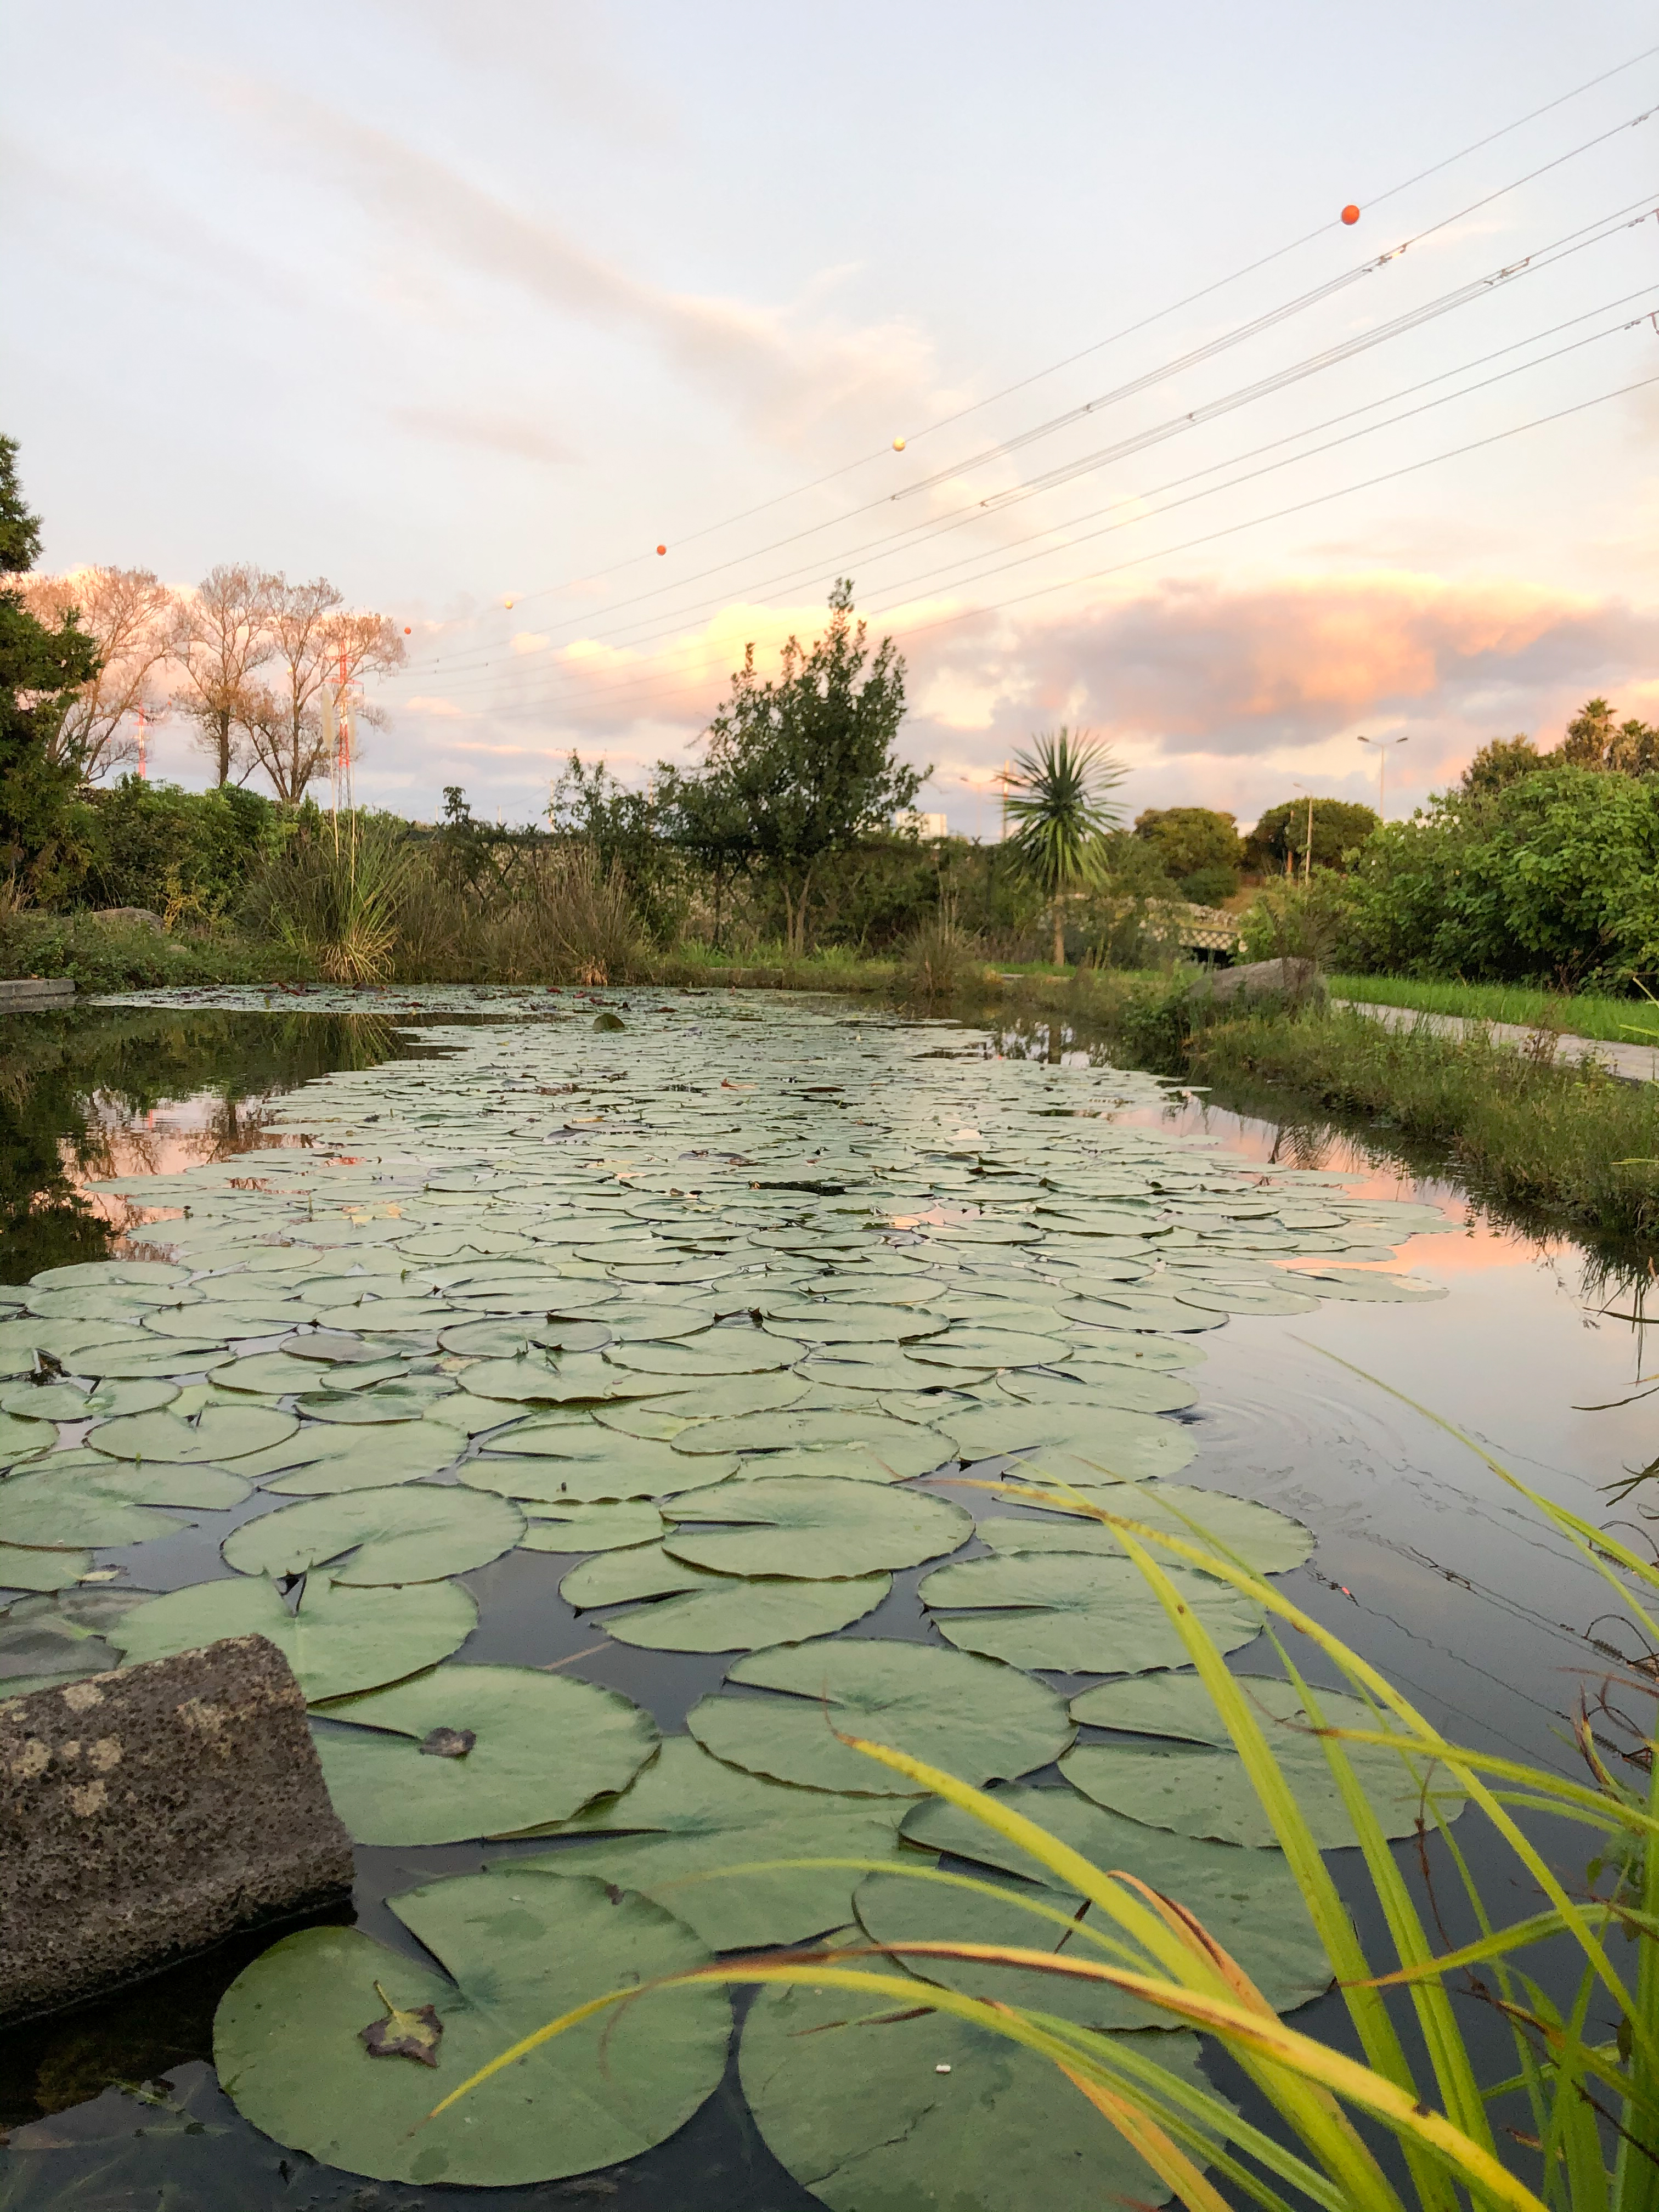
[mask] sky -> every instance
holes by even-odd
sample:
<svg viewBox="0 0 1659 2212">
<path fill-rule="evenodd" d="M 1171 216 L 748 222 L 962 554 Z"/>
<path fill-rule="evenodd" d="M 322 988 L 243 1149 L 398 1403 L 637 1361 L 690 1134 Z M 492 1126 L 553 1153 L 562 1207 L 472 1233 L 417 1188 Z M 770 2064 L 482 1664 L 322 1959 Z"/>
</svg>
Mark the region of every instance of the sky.
<svg viewBox="0 0 1659 2212">
<path fill-rule="evenodd" d="M 998 834 L 997 772 L 1032 736 L 1066 723 L 1111 744 L 1127 809 L 1190 803 L 1254 815 L 1301 790 L 1375 802 L 1383 744 L 1391 816 L 1447 784 L 1486 738 L 1525 731 L 1550 744 L 1589 694 L 1659 720 L 1659 31 L 1647 0 L 1401 0 L 1384 15 L 1276 0 L 1152 9 L 1113 0 L 849 0 L 832 12 L 794 4 L 289 0 L 281 11 L 186 1 L 11 0 L 0 35 L 0 417 L 45 527 L 44 566 L 142 566 L 182 586 L 227 560 L 328 579 L 407 631 L 407 667 L 374 688 L 386 726 L 366 732 L 358 797 L 428 819 L 458 783 L 480 817 L 533 820 L 572 749 L 637 785 L 658 760 L 689 761 L 749 641 L 766 667 L 788 634 L 813 636 L 836 576 L 908 665 L 905 757 L 933 772 L 919 803 L 969 836 Z M 151 772 L 199 785 L 206 772 L 180 714 L 153 733 Z"/>
</svg>

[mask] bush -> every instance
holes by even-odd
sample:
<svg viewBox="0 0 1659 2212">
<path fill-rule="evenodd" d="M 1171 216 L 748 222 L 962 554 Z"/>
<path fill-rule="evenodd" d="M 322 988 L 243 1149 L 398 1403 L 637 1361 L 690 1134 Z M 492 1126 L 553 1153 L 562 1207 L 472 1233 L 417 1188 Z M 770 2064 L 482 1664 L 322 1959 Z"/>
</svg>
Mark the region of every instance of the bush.
<svg viewBox="0 0 1659 2212">
<path fill-rule="evenodd" d="M 1659 973 L 1659 779 L 1569 766 L 1537 769 L 1492 792 L 1443 793 L 1413 819 L 1382 829 L 1364 846 L 1346 899 L 1343 956 L 1352 969 L 1478 981 L 1540 982 L 1565 988 L 1628 988 L 1632 978 Z"/>
<path fill-rule="evenodd" d="M 76 902 L 101 907 L 140 906 L 161 915 L 170 927 L 181 921 L 216 921 L 232 913 L 241 901 L 249 877 L 278 846 L 283 833 L 281 809 L 256 793 L 228 787 L 198 793 L 128 775 L 112 787 L 85 793 L 74 813 L 76 836 L 81 853 L 81 877 Z"/>
<path fill-rule="evenodd" d="M 1135 818 L 1134 835 L 1157 852 L 1164 873 L 1181 888 L 1183 896 L 1200 903 L 1218 903 L 1236 892 L 1244 851 L 1232 814 L 1194 806 L 1146 810 Z"/>
</svg>

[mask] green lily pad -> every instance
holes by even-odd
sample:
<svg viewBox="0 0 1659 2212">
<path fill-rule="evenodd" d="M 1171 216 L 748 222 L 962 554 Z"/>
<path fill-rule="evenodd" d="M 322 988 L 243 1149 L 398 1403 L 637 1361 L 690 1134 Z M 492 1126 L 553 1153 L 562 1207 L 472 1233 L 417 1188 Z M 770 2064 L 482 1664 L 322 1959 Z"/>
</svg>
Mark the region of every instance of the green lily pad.
<svg viewBox="0 0 1659 2212">
<path fill-rule="evenodd" d="M 70 1550 L 140 1543 L 172 1534 L 182 1524 L 179 1516 L 151 1509 L 175 1507 L 191 1511 L 227 1510 L 246 1498 L 250 1486 L 237 1476 L 216 1468 L 146 1462 L 132 1468 L 79 1452 L 61 1454 L 38 1468 L 31 1466 L 0 1485 L 0 1540 L 15 1545 Z"/>
<path fill-rule="evenodd" d="M 417 1483 L 350 1491 L 281 1509 L 240 1525 L 221 1547 L 228 1565 L 247 1575 L 294 1575 L 351 1553 L 349 1564 L 331 1570 L 334 1583 L 362 1586 L 435 1581 L 478 1567 L 515 1547 L 525 1532 L 525 1516 L 507 1499 L 458 1486 Z"/>
<path fill-rule="evenodd" d="M 735 1479 L 676 1498 L 664 1508 L 675 1528 L 664 1542 L 671 1555 L 719 1573 L 826 1580 L 910 1566 L 954 1551 L 973 1533 L 973 1516 L 947 1501 L 915 1492 L 829 1478 Z"/>
<path fill-rule="evenodd" d="M 1145 1371 L 1096 1359 L 1078 1358 L 1066 1364 L 1065 1385 L 1057 1388 L 1054 1376 L 1042 1371 L 1028 1370 L 1004 1370 L 998 1377 L 998 1389 L 1021 1402 L 1066 1405 L 1065 1389 L 1074 1387 L 1097 1407 L 1153 1414 L 1184 1410 L 1196 1401 L 1198 1392 L 1185 1377 L 1161 1370 Z"/>
<path fill-rule="evenodd" d="M 103 1632 L 130 1664 L 200 1648 L 225 1637 L 259 1633 L 275 1644 L 287 1659 L 310 1703 L 318 1704 L 397 1681 L 430 1668 L 460 1646 L 477 1623 L 477 1603 L 465 1589 L 447 1580 L 399 1589 L 348 1589 L 313 1575 L 307 1578 L 297 1610 L 290 1612 L 270 1580 L 244 1577 L 197 1584 L 149 1599 Z"/>
<path fill-rule="evenodd" d="M 1057 1328 L 1053 1334 L 1042 1334 L 988 1325 L 975 1326 L 954 1322 L 947 1334 L 916 1345 L 912 1357 L 921 1363 L 957 1368 L 994 1370 L 1000 1368 L 1048 1364 L 1066 1358 L 1072 1346 Z"/>
<path fill-rule="evenodd" d="M 526 1432 L 514 1429 L 502 1442 L 514 1447 L 514 1453 L 488 1454 L 464 1463 L 458 1472 L 467 1486 L 495 1490 L 499 1493 L 551 1504 L 654 1498 L 704 1486 L 737 1470 L 737 1462 L 678 1459 L 661 1443 L 621 1438 L 596 1426 L 586 1432 L 575 1428 L 564 1431 L 562 1451 L 537 1450 L 520 1455 L 516 1449 Z"/>
<path fill-rule="evenodd" d="M 660 1514 L 653 1504 L 631 1501 L 605 1501 L 596 1503 L 565 1503 L 533 1509 L 520 1547 L 523 1549 L 562 1553 L 607 1552 L 652 1544 L 660 1538 L 665 1526 Z"/>
<path fill-rule="evenodd" d="M 995 1371 L 994 1365 L 961 1366 L 929 1365 L 902 1349 L 862 1348 L 850 1346 L 823 1347 L 794 1370 L 814 1386 L 876 1393 L 909 1393 L 945 1387 L 965 1388 L 990 1380 Z"/>
<path fill-rule="evenodd" d="M 1096 1807 L 1072 1790 L 1027 1786 L 994 1793 L 1008 1808 L 1032 1820 L 1097 1867 L 1134 1876 L 1189 1911 L 1239 1961 L 1277 2011 L 1286 2012 L 1321 1995 L 1329 1984 L 1330 1965 L 1284 1856 L 1168 1834 Z M 906 1817 L 905 1838 L 1004 1875 L 1010 1889 L 1007 1905 L 884 1874 L 868 1877 L 855 1896 L 859 1918 L 875 1942 L 953 1940 L 969 1931 L 976 1942 L 1071 1950 L 1078 1939 L 1018 1907 L 1022 1896 L 1076 1914 L 1083 1899 L 1048 1877 L 1039 1863 L 972 1816 L 931 1799 Z M 931 1959 L 911 1959 L 910 1972 L 963 1992 L 1038 2008 L 1109 2031 L 1170 2023 L 1170 2015 L 1109 1989 L 1045 1974 Z M 1109 1936 L 1114 1927 L 1092 1907 L 1079 1917 Z M 1109 1957 L 1087 1944 L 1074 1955 Z"/>
<path fill-rule="evenodd" d="M 27 1547 L 0 1540 L 0 1589 L 46 1594 L 70 1588 L 92 1571 L 94 1563 L 91 1551 Z M 0 1696 L 17 1693 L 6 1689 L 0 1678 Z"/>
<path fill-rule="evenodd" d="M 222 1344 L 185 1340 L 165 1345 L 135 1333 L 129 1342 L 91 1346 L 73 1355 L 72 1368 L 78 1374 L 106 1380 L 171 1380 L 185 1374 L 211 1373 L 231 1357 Z"/>
<path fill-rule="evenodd" d="M 1299 1294 L 1285 1282 L 1182 1282 L 1175 1293 L 1183 1304 L 1220 1313 L 1267 1316 L 1287 1316 L 1316 1310 L 1317 1298 Z"/>
<path fill-rule="evenodd" d="M 258 1405 L 232 1407 L 210 1404 L 192 1420 L 185 1422 L 166 1410 L 129 1415 L 100 1424 L 86 1439 L 91 1449 L 117 1459 L 182 1463 L 234 1460 L 285 1442 L 298 1428 L 299 1423 L 290 1413 Z"/>
<path fill-rule="evenodd" d="M 707 1964 L 709 1954 L 684 1924 L 644 1898 L 580 1876 L 558 1881 L 505 1869 L 436 1882 L 391 1902 L 427 1956 L 416 1960 L 349 1928 L 304 1929 L 274 1945 L 232 1983 L 215 2017 L 215 2061 L 222 2084 L 248 2122 L 276 2141 L 348 2172 L 426 2186 L 519 2186 L 619 2165 L 672 2136 L 718 2087 L 725 2069 L 732 2014 L 725 1990 L 709 1984 L 653 1993 L 649 2001 L 611 2009 L 548 2043 L 434 2122 L 425 2118 L 441 2094 L 549 2020 L 623 1983 L 648 1984 Z M 436 2070 L 367 2051 L 361 2031 L 385 2014 L 386 2002 L 410 2012 L 430 2004 L 443 2030 Z"/>
<path fill-rule="evenodd" d="M 1104 1674 L 1138 1673 L 1188 1665 L 1189 1655 L 1152 1589 L 1130 1560 L 1061 1553 L 992 1556 L 936 1569 L 922 1580 L 921 1594 L 946 1638 L 960 1649 L 996 1657 L 1019 1668 Z M 1260 1633 L 1263 1618 L 1260 1608 L 1230 1588 L 1194 1570 L 1169 1565 L 1165 1570 L 1199 1621 L 1224 1651 L 1240 1647 Z"/>
<path fill-rule="evenodd" d="M 364 1297 L 359 1302 L 343 1304 L 319 1310 L 313 1316 L 322 1328 L 369 1334 L 434 1334 L 447 1325 L 463 1317 L 451 1304 L 439 1297 L 391 1296 Z"/>
<path fill-rule="evenodd" d="M 558 1827 L 559 1847 L 546 1858 L 515 1859 L 511 1871 L 587 1875 L 649 1896 L 681 1918 L 714 1952 L 793 1944 L 842 1925 L 850 1917 L 852 1893 L 862 1875 L 847 1868 L 783 1868 L 721 1880 L 719 1869 L 762 1862 L 838 1856 L 876 1861 L 910 1859 L 895 1833 L 902 1801 L 845 1797 L 796 1790 L 737 1771 L 708 1755 L 688 1737 L 671 1737 L 623 1796 L 595 1805 Z"/>
<path fill-rule="evenodd" d="M 1164 1529 L 1184 1540 L 1201 1545 L 1210 1540 L 1259 1574 L 1285 1573 L 1304 1563 L 1315 1547 L 1311 1532 L 1292 1518 L 1256 1503 L 1179 1484 L 1150 1481 L 1142 1484 L 1083 1489 L 1079 1493 L 1087 1504 Z M 1121 1557 L 1123 1546 L 1112 1528 L 1080 1515 L 1054 1521 L 1003 1516 L 980 1518 L 978 1531 L 981 1540 L 999 1553 L 1073 1552 Z M 1163 1565 L 1174 1564 L 1173 1557 L 1153 1549 Z M 1064 1513 L 1064 1504 L 1057 1498 L 1053 1510 Z M 1018 1468 L 1010 1479 L 1019 1481 Z"/>
<path fill-rule="evenodd" d="M 872 1613 L 890 1592 L 890 1577 L 884 1573 L 815 1583 L 756 1579 L 713 1572 L 678 1559 L 658 1542 L 588 1559 L 564 1577 L 560 1594 L 580 1609 L 628 1602 L 632 1609 L 611 1615 L 604 1625 L 616 1640 L 644 1648 L 689 1651 L 752 1650 L 830 1635 Z"/>
<path fill-rule="evenodd" d="M 765 1697 L 705 1696 L 688 1714 L 687 1730 L 718 1759 L 770 1779 L 815 1789 L 883 1797 L 921 1796 L 919 1786 L 840 1741 L 838 1734 L 865 1736 L 908 1753 L 979 1787 L 993 1778 L 1011 1778 L 1048 1764 L 1071 1741 L 1072 1724 L 1054 1692 L 1014 1668 L 926 1644 L 858 1638 L 761 1651 L 728 1668 L 726 1680 L 779 1693 Z"/>
<path fill-rule="evenodd" d="M 1060 1310 L 1066 1318 L 1086 1325 L 1113 1328 L 1162 1332 L 1200 1331 L 1224 1325 L 1226 1313 L 1208 1311 L 1172 1296 L 1125 1286 L 1115 1296 L 1109 1286 L 1101 1285 L 1092 1297 L 1071 1302 Z"/>
<path fill-rule="evenodd" d="M 1367 1303 L 1422 1303 L 1445 1297 L 1447 1287 L 1417 1278 L 1353 1268 L 1295 1271 L 1293 1280 L 1304 1285 L 1320 1298 Z"/>
<path fill-rule="evenodd" d="M 0 1467 L 13 1467 L 33 1461 L 51 1451 L 57 1443 L 57 1431 L 52 1419 L 25 1418 L 13 1413 L 0 1413 Z"/>
<path fill-rule="evenodd" d="M 1152 1746 L 1075 1746 L 1060 1762 L 1068 1782 L 1091 1801 L 1158 1829 L 1259 1849 L 1277 1848 L 1278 1838 L 1205 1687 L 1194 1674 L 1099 1686 L 1073 1701 L 1073 1715 L 1079 1723 L 1175 1740 Z M 1358 1842 L 1323 1747 L 1292 1684 L 1267 1678 L 1241 1678 L 1241 1684 L 1278 1765 L 1321 1850 L 1355 1845 Z M 1466 1802 L 1442 1774 L 1379 1746 L 1341 1745 L 1383 1833 L 1395 1838 L 1415 1834 L 1419 1821 L 1457 1818 Z M 1322 1727 L 1375 1732 L 1385 1723 L 1363 1700 L 1340 1692 L 1317 1692 Z"/>
<path fill-rule="evenodd" d="M 619 1343 L 608 1347 L 604 1356 L 610 1364 L 641 1375 L 672 1377 L 711 1377 L 757 1374 L 789 1368 L 807 1349 L 802 1343 L 781 1340 L 760 1329 L 746 1328 L 715 1328 L 680 1341 Z"/>
<path fill-rule="evenodd" d="M 331 1799 L 356 1842 L 374 1845 L 434 1845 L 565 1820 L 594 1800 L 624 1790 L 658 1745 L 657 1730 L 643 1712 L 622 1693 L 564 1676 L 520 1667 L 448 1664 L 410 1681 L 337 1703 L 313 1730 Z M 466 1732 L 474 1739 L 462 1756 L 426 1755 L 420 1746 L 436 1729 Z"/>
<path fill-rule="evenodd" d="M 284 1448 L 239 1465 L 260 1468 L 275 1460 L 285 1462 L 278 1472 L 264 1477 L 262 1486 L 276 1495 L 312 1497 L 405 1482 L 446 1469 L 465 1447 L 463 1435 L 425 1419 L 419 1425 L 398 1425 L 366 1429 L 337 1425 L 307 1425 Z"/>
<path fill-rule="evenodd" d="M 797 1984 L 761 1988 L 745 2018 L 738 2056 L 744 2097 L 772 2155 L 833 2212 L 912 2212 L 927 2204 L 959 2212 L 1006 2212 L 1012 2205 L 1042 2207 L 1044 2212 L 1086 2212 L 1108 2205 L 1160 2206 L 1170 2194 L 1121 2137 L 1049 2061 L 978 2025 L 871 1994 Z M 1170 2033 L 1139 2039 L 1157 2063 L 1205 2087 L 1196 2037 Z"/>
<path fill-rule="evenodd" d="M 921 1308 L 879 1303 L 842 1301 L 823 1304 L 789 1302 L 781 1313 L 774 1310 L 770 1325 L 780 1336 L 793 1336 L 808 1344 L 895 1344 L 940 1334 L 949 1325 L 949 1316 Z"/>
<path fill-rule="evenodd" d="M 921 1425 L 893 1424 L 890 1432 L 879 1443 L 804 1445 L 787 1449 L 752 1455 L 743 1462 L 744 1472 L 769 1478 L 805 1475 L 878 1482 L 906 1481 L 930 1474 L 955 1457 L 951 1445 L 939 1432 Z"/>
<path fill-rule="evenodd" d="M 216 1370 L 216 1387 L 271 1396 L 296 1395 L 314 1390 L 319 1382 L 318 1364 L 293 1357 L 283 1350 L 231 1359 Z"/>
<path fill-rule="evenodd" d="M 163 1286 L 185 1285 L 189 1281 L 189 1270 L 173 1262 L 122 1260 L 73 1262 L 40 1271 L 32 1278 L 31 1288 L 40 1290 L 75 1287 Z"/>
<path fill-rule="evenodd" d="M 561 1381 L 557 1367 L 549 1358 L 538 1353 L 507 1358 L 481 1359 L 465 1370 L 465 1388 L 478 1396 L 522 1402 L 554 1400 Z"/>
<path fill-rule="evenodd" d="M 878 1413 L 862 1410 L 786 1410 L 714 1418 L 694 1424 L 673 1438 L 672 1449 L 686 1456 L 843 1446 L 890 1447 L 901 1450 L 914 1438 L 915 1425 Z M 942 1439 L 939 1463 L 950 1456 L 949 1442 Z"/>
<path fill-rule="evenodd" d="M 319 1388 L 295 1399 L 296 1410 L 313 1419 L 336 1424 L 369 1425 L 419 1420 L 437 1402 L 456 1390 L 455 1382 L 447 1376 L 416 1375 L 400 1381 L 382 1382 L 357 1391 L 339 1391 Z"/>
<path fill-rule="evenodd" d="M 1056 1395 L 1036 1404 L 988 1404 L 975 1411 L 942 1413 L 938 1425 L 955 1443 L 963 1459 L 969 1462 L 1036 1448 L 1041 1459 L 1052 1449 L 1095 1468 L 1093 1480 L 1121 1480 L 1176 1474 L 1197 1455 L 1197 1446 L 1186 1427 L 1170 1421 L 1097 1403 L 1057 1385 Z"/>
<path fill-rule="evenodd" d="M 87 1392 L 69 1382 L 24 1384 L 0 1396 L 0 1413 L 27 1421 L 67 1423 L 157 1409 L 178 1395 L 177 1386 L 163 1381 L 111 1381 Z"/>
</svg>

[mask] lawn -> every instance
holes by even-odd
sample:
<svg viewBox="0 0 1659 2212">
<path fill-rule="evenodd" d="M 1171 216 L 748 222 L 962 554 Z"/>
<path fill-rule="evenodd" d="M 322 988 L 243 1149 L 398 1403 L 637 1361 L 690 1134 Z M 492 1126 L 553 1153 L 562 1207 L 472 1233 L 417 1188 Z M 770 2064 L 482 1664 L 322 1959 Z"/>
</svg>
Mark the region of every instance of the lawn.
<svg viewBox="0 0 1659 2212">
<path fill-rule="evenodd" d="M 1589 994 L 1566 994 L 1518 985 L 1485 985 L 1334 974 L 1327 978 L 1332 994 L 1338 998 L 1522 1025 L 1557 1027 L 1568 1033 L 1616 1042 L 1659 1042 L 1659 1007 L 1640 998 L 1629 1000 Z"/>
</svg>

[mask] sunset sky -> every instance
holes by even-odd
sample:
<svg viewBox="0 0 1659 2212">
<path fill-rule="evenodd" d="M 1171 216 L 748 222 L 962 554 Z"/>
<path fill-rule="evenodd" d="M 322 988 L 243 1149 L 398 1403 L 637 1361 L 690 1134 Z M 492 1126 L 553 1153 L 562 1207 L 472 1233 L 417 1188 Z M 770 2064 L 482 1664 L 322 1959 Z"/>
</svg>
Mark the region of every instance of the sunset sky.
<svg viewBox="0 0 1659 2212">
<path fill-rule="evenodd" d="M 1408 737 L 1389 760 L 1390 812 L 1445 783 L 1484 738 L 1526 729 L 1549 743 L 1587 694 L 1659 720 L 1659 27 L 1648 3 L 1405 0 L 1383 14 L 1311 5 L 937 4 L 540 4 L 291 0 L 279 11 L 175 1 L 12 0 L 0 83 L 5 151 L 0 428 L 17 439 L 49 565 L 143 565 L 183 586 L 224 559 L 316 574 L 409 629 L 410 668 L 378 690 L 390 725 L 368 737 L 358 794 L 425 817 L 457 781 L 481 814 L 532 818 L 571 747 L 633 781 L 695 745 L 744 647 L 814 631 L 836 574 L 909 660 L 906 755 L 936 769 L 922 800 L 964 832 L 995 834 L 990 775 L 1030 734 L 1065 720 L 1109 737 L 1127 765 L 1130 807 L 1194 802 L 1253 815 L 1297 787 L 1375 799 L 1376 763 L 1356 736 Z M 156 733 L 154 772 L 204 781 L 179 719 Z"/>
</svg>

